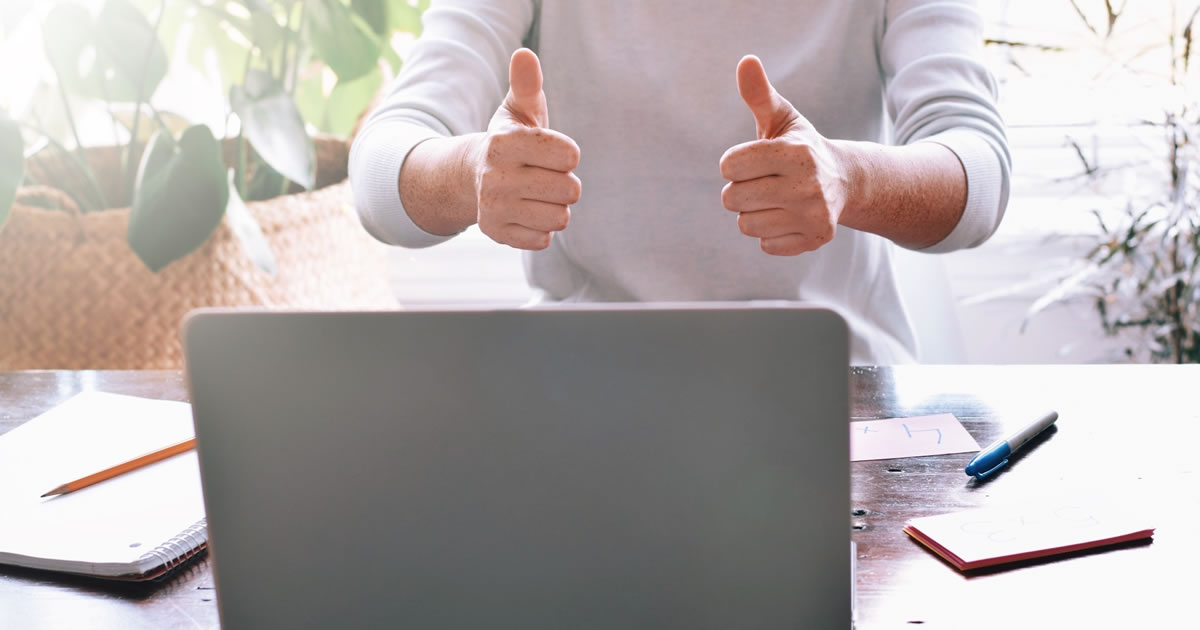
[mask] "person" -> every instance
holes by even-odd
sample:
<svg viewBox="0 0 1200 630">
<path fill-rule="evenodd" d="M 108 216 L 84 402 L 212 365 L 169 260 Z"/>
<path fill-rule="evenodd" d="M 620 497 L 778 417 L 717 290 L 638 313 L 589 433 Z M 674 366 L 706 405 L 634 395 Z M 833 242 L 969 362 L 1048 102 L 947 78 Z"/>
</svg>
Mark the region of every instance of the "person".
<svg viewBox="0 0 1200 630">
<path fill-rule="evenodd" d="M 473 224 L 494 241 L 524 250 L 526 278 L 544 301 L 702 301 L 791 300 L 834 308 L 849 322 L 854 364 L 890 364 L 914 361 L 916 340 L 891 267 L 894 246 L 939 254 L 981 244 L 996 230 L 1007 202 L 1010 160 L 993 77 L 984 65 L 980 13 L 970 0 L 750 0 L 716 3 L 556 0 L 447 0 L 434 2 L 423 16 L 424 28 L 389 93 L 366 121 L 351 148 L 350 175 L 357 211 L 366 230 L 384 242 L 414 248 L 441 243 Z"/>
</svg>

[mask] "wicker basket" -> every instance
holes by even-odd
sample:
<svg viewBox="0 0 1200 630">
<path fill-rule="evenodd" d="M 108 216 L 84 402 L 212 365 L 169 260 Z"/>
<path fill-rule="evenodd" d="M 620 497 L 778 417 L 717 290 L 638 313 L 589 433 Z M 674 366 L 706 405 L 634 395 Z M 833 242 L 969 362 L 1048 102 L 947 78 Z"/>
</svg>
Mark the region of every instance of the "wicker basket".
<svg viewBox="0 0 1200 630">
<path fill-rule="evenodd" d="M 81 214 L 71 198 L 55 188 L 33 187 L 21 189 L 8 221 L 0 230 L 0 369 L 150 369 L 182 367 L 180 322 L 189 309 L 205 306 L 328 309 L 382 309 L 396 307 L 387 283 L 384 246 L 370 237 L 355 218 L 346 175 L 347 142 L 323 138 L 318 139 L 317 190 L 246 204 L 260 224 L 276 258 L 279 273 L 272 277 L 253 264 L 224 221 L 202 247 L 153 274 L 130 248 L 125 238 L 131 210 L 124 208 Z M 105 198 L 119 198 L 118 151 L 98 148 L 88 155 L 101 173 L 100 182 L 117 183 Z M 29 165 L 37 181 L 62 182 L 71 169 L 44 163 Z"/>
</svg>

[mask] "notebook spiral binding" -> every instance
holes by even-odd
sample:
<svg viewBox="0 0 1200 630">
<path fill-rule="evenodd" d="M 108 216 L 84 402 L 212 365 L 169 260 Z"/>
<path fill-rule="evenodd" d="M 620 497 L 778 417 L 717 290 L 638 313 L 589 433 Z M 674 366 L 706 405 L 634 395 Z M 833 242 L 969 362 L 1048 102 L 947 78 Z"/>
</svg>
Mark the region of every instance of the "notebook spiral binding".
<svg viewBox="0 0 1200 630">
<path fill-rule="evenodd" d="M 161 571 L 160 576 L 165 576 L 202 551 L 207 547 L 207 532 L 206 519 L 202 519 L 177 535 L 143 555 L 142 559 L 151 558 L 157 560 L 161 568 L 157 573 Z"/>
</svg>

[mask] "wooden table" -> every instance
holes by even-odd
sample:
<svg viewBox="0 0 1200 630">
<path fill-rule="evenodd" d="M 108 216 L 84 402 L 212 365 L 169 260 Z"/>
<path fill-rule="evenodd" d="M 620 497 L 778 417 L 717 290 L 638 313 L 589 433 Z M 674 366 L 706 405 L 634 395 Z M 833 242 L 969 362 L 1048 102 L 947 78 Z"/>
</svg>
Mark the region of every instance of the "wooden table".
<svg viewBox="0 0 1200 630">
<path fill-rule="evenodd" d="M 1061 412 L 1057 429 L 1042 436 L 987 483 L 977 484 L 962 473 L 969 454 L 853 463 L 851 521 L 859 555 L 857 574 L 859 628 L 1191 628 L 1200 628 L 1194 602 L 1200 591 L 1200 492 L 1197 473 L 1200 366 L 909 366 L 893 368 L 857 368 L 852 371 L 854 421 L 953 412 L 982 445 L 1029 420 L 1043 407 Z M 909 539 L 900 529 L 910 518 L 1038 496 L 1071 495 L 1078 492 L 1097 493 L 1144 512 L 1157 529 L 1153 542 L 1130 543 L 1117 548 L 962 575 Z M 152 585 L 115 583 L 0 567 L 0 628 L 214 628 L 219 624 L 209 563 L 205 558 L 165 583 Z M 178 372 L 0 372 L 0 433 L 6 432 L 81 390 L 96 389 L 144 396 L 184 400 L 185 384 Z"/>
</svg>

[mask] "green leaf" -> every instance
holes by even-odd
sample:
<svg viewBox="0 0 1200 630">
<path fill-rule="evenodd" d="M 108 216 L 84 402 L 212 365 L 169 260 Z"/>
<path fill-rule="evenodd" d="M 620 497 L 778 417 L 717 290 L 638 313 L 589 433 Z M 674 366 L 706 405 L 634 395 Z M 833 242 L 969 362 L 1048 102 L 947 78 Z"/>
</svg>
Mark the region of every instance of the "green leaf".
<svg viewBox="0 0 1200 630">
<path fill-rule="evenodd" d="M 229 201 L 229 186 L 219 144 L 206 125 L 194 125 L 186 130 L 176 144 L 163 134 L 155 135 L 145 153 L 136 182 L 127 238 L 130 246 L 151 270 L 157 272 L 170 263 L 192 252 L 209 238 L 221 220 Z"/>
<path fill-rule="evenodd" d="M 157 36 L 160 41 L 173 48 L 178 40 L 185 25 L 191 26 L 195 19 L 195 9 L 189 2 L 181 2 L 177 1 L 167 1 L 165 7 L 160 7 L 158 1 L 154 1 L 152 9 L 143 9 L 143 13 L 153 22 L 157 21 Z M 165 10 L 160 19 L 157 12 L 161 9 Z M 175 50 L 171 50 L 168 54 L 173 54 Z"/>
<path fill-rule="evenodd" d="M 108 0 L 95 20 L 82 6 L 69 3 L 57 4 L 43 21 L 43 39 L 47 56 L 59 79 L 69 90 L 81 96 L 117 102 L 130 102 L 143 100 L 153 93 L 166 74 L 168 63 L 166 52 L 144 15 L 126 0 Z"/>
<path fill-rule="evenodd" d="M 208 73 L 206 54 L 211 51 L 216 56 L 216 66 L 223 93 L 233 85 L 243 80 L 247 53 L 247 49 L 242 42 L 233 38 L 230 33 L 234 28 L 223 20 L 222 16 L 205 11 L 197 14 L 193 21 L 195 29 L 189 45 L 187 59 L 192 66 L 202 72 Z"/>
<path fill-rule="evenodd" d="M 306 121 L 319 129 L 325 129 L 325 113 L 327 106 L 327 98 L 323 90 L 323 79 L 320 73 L 312 73 L 308 76 L 300 79 L 295 88 L 294 96 L 297 107 Z"/>
<path fill-rule="evenodd" d="M 416 36 L 422 32 L 422 24 L 421 17 L 429 4 L 428 0 L 424 0 L 415 6 L 405 3 L 395 3 L 390 5 L 389 16 L 389 26 L 392 31 L 411 33 Z"/>
<path fill-rule="evenodd" d="M 80 65 L 85 52 L 97 57 L 99 53 L 95 49 L 92 37 L 94 22 L 90 14 L 82 7 L 75 4 L 63 3 L 55 6 L 47 15 L 42 24 L 42 33 L 46 55 L 60 82 L 68 89 L 78 92 L 97 92 L 100 86 L 92 69 L 81 69 Z M 92 61 L 93 66 L 100 65 L 101 60 L 97 58 Z"/>
<path fill-rule="evenodd" d="M 308 136 L 296 104 L 284 91 L 281 85 L 268 74 L 260 70 L 252 70 L 247 74 L 245 84 L 231 88 L 230 100 L 233 109 L 240 119 L 244 134 L 255 150 L 267 164 L 292 181 L 310 190 L 314 185 L 315 151 L 312 139 Z"/>
<path fill-rule="evenodd" d="M 287 179 L 272 168 L 259 157 L 250 169 L 250 178 L 246 183 L 243 198 L 247 201 L 259 201 L 271 199 L 279 196 L 287 188 Z"/>
<path fill-rule="evenodd" d="M 317 54 L 337 75 L 340 80 L 352 80 L 365 74 L 375 67 L 380 56 L 381 42 L 362 18 L 354 13 L 338 0 L 304 0 L 307 13 L 307 30 L 308 38 Z"/>
<path fill-rule="evenodd" d="M 249 257 L 258 267 L 271 276 L 277 275 L 278 269 L 277 262 L 261 227 L 238 194 L 232 181 L 233 171 L 229 170 L 229 184 L 230 196 L 226 211 L 227 216 L 232 233 L 239 241 Z"/>
<path fill-rule="evenodd" d="M 243 33 L 248 39 L 262 51 L 274 51 L 281 45 L 286 34 L 286 30 L 270 12 L 256 12 L 251 13 L 250 30 Z"/>
<path fill-rule="evenodd" d="M 391 4 L 385 0 L 351 0 L 351 10 L 362 18 L 371 30 L 377 35 L 386 36 L 391 27 L 389 14 L 391 10 L 406 10 L 412 8 L 406 5 L 392 8 Z"/>
<path fill-rule="evenodd" d="M 178 151 L 178 146 L 175 141 L 172 133 L 157 132 L 151 136 L 144 149 L 135 179 L 135 190 L 146 189 L 146 183 L 158 177 L 162 171 Z"/>
<path fill-rule="evenodd" d="M 341 136 L 346 136 L 350 134 L 359 118 L 369 106 L 381 87 L 383 80 L 382 71 L 378 67 L 370 73 L 351 82 L 338 81 L 327 100 L 323 130 Z"/>
<path fill-rule="evenodd" d="M 0 111 L 0 227 L 6 222 L 15 199 L 16 193 L 24 177 L 24 145 L 19 126 L 4 113 Z"/>
</svg>

